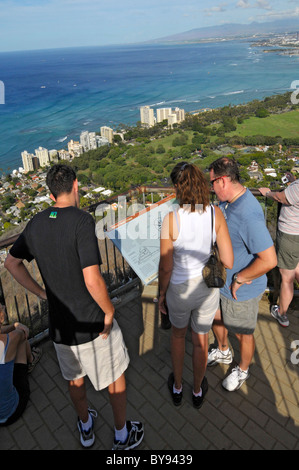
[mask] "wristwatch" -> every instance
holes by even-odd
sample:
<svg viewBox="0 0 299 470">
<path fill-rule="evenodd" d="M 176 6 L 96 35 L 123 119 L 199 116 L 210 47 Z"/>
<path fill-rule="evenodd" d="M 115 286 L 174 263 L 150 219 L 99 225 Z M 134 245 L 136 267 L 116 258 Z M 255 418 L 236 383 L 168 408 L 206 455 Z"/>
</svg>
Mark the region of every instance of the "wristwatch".
<svg viewBox="0 0 299 470">
<path fill-rule="evenodd" d="M 233 276 L 232 281 L 238 283 L 236 284 L 242 285 L 244 282 L 237 281 L 239 280 L 237 279 L 238 273 L 235 273 Z"/>
</svg>

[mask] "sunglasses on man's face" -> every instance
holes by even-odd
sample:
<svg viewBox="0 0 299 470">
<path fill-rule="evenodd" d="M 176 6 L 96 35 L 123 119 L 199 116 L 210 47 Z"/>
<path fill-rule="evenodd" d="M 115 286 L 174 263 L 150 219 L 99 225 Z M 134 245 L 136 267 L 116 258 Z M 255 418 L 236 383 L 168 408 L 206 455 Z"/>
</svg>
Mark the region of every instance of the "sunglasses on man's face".
<svg viewBox="0 0 299 470">
<path fill-rule="evenodd" d="M 224 176 L 220 176 L 216 178 L 214 178 L 214 179 L 210 181 L 211 186 L 213 186 L 214 183 L 218 180 L 229 176 L 227 175 L 222 175 Z"/>
</svg>

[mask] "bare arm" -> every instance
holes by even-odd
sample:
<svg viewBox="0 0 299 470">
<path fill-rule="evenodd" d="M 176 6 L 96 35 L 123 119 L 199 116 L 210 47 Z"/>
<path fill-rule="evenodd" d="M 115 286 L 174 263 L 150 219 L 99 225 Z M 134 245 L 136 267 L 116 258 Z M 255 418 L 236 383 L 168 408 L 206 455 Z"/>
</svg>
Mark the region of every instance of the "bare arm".
<svg viewBox="0 0 299 470">
<path fill-rule="evenodd" d="M 32 277 L 24 264 L 22 259 L 15 258 L 11 255 L 9 253 L 5 261 L 4 266 L 12 275 L 18 283 L 28 290 L 42 299 L 46 300 L 46 292 Z"/>
<path fill-rule="evenodd" d="M 114 307 L 110 299 L 106 285 L 104 280 L 100 272 L 98 264 L 84 268 L 83 271 L 84 281 L 89 292 L 95 301 L 103 311 L 105 315 L 104 322 L 104 330 L 99 334 L 106 338 L 107 338 L 110 332 L 112 326 L 114 314 Z"/>
<path fill-rule="evenodd" d="M 160 248 L 159 278 L 159 308 L 161 312 L 165 314 L 167 313 L 165 300 L 166 298 L 166 292 L 168 287 L 172 272 L 173 266 L 173 251 L 172 230 L 173 214 L 169 213 L 164 219 L 161 231 Z"/>
<path fill-rule="evenodd" d="M 215 207 L 215 217 L 216 221 L 215 225 L 216 235 L 216 240 L 219 253 L 220 259 L 225 267 L 226 268 L 232 269 L 234 261 L 233 249 L 226 221 L 221 210 L 217 207 Z"/>
<path fill-rule="evenodd" d="M 268 198 L 275 200 L 275 201 L 286 205 L 290 205 L 285 195 L 285 191 L 272 191 L 268 188 L 258 188 L 262 195 Z"/>
<path fill-rule="evenodd" d="M 251 283 L 251 281 L 267 273 L 277 265 L 277 258 L 275 249 L 273 244 L 272 246 L 265 250 L 261 252 L 257 253 L 255 260 L 247 267 L 238 273 L 237 279 L 241 284 L 236 283 L 238 282 L 233 282 L 231 286 L 231 290 L 233 298 L 237 299 L 236 292 L 244 283 Z"/>
</svg>

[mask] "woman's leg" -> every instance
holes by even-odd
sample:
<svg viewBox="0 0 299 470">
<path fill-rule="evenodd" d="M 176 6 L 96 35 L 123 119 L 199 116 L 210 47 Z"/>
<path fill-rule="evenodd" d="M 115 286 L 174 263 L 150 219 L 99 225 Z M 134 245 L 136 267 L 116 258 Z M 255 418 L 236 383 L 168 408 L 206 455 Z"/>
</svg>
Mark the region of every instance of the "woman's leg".
<svg viewBox="0 0 299 470">
<path fill-rule="evenodd" d="M 203 379 L 205 375 L 207 363 L 208 351 L 208 334 L 197 334 L 192 330 L 193 355 L 193 369 L 194 381 L 193 390 L 195 394 L 199 393 Z"/>
<path fill-rule="evenodd" d="M 177 328 L 172 325 L 171 346 L 171 354 L 175 388 L 179 390 L 182 384 L 182 377 L 184 361 L 185 347 L 185 340 L 186 332 L 188 327 L 182 328 Z"/>
</svg>

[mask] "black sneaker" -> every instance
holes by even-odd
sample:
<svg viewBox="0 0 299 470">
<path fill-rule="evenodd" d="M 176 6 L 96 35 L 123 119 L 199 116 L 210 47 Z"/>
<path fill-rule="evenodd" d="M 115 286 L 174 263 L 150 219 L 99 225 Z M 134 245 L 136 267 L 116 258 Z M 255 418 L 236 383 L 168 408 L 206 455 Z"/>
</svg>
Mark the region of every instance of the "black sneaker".
<svg viewBox="0 0 299 470">
<path fill-rule="evenodd" d="M 174 393 L 173 390 L 174 380 L 174 376 L 172 372 L 169 376 L 168 381 L 168 386 L 173 402 L 174 405 L 177 406 L 181 405 L 183 392 L 178 393 Z"/>
<path fill-rule="evenodd" d="M 195 396 L 192 392 L 192 396 L 193 406 L 198 409 L 203 405 L 204 398 L 208 390 L 208 382 L 206 377 L 205 376 L 201 384 L 202 394 L 201 396 Z"/>
<path fill-rule="evenodd" d="M 144 431 L 143 424 L 140 422 L 132 421 L 128 421 L 126 422 L 128 434 L 127 440 L 123 443 L 120 441 L 114 441 L 113 445 L 112 450 L 127 450 L 132 449 L 136 447 L 140 444 L 143 439 L 144 435 Z"/>
<path fill-rule="evenodd" d="M 83 447 L 90 447 L 94 444 L 95 438 L 94 431 L 93 433 L 94 425 L 94 420 L 97 416 L 97 412 L 94 410 L 88 409 L 88 411 L 92 419 L 92 425 L 87 431 L 83 430 L 81 422 L 79 418 L 78 417 L 77 424 L 80 435 L 80 441 Z"/>
</svg>

